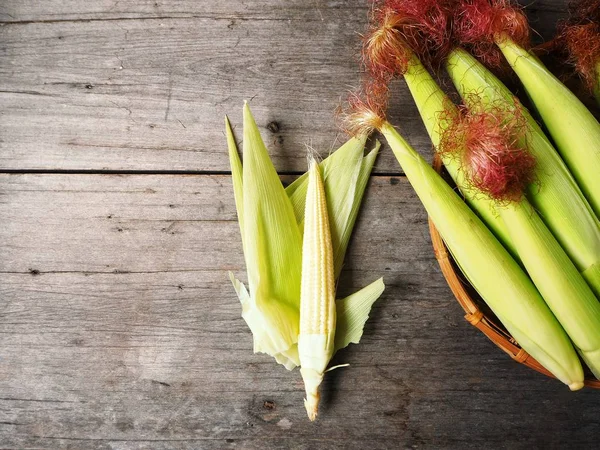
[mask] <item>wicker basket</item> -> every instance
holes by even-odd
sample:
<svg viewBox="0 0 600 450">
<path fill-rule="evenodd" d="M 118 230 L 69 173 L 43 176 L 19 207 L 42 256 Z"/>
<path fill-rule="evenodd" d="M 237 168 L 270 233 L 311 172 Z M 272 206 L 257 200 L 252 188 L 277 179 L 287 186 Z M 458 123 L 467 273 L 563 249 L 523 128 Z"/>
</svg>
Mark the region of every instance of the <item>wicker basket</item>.
<svg viewBox="0 0 600 450">
<path fill-rule="evenodd" d="M 550 377 L 555 377 L 524 350 L 519 345 L 513 337 L 506 330 L 469 283 L 465 280 L 433 223 L 430 219 L 429 226 L 435 256 L 446 279 L 454 295 L 466 314 L 465 319 L 488 337 L 491 341 L 508 354 L 516 361 Z M 600 381 L 588 375 L 585 381 L 586 386 L 594 388 L 600 388 Z M 436 155 L 433 166 L 437 172 L 442 173 L 443 166 L 440 160 Z"/>
</svg>

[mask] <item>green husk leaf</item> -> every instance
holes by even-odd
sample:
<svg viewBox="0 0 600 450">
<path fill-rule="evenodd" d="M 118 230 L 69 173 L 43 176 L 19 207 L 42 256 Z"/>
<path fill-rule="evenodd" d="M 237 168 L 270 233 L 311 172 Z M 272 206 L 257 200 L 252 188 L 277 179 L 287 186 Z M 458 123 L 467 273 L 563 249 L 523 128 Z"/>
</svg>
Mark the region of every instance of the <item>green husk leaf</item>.
<svg viewBox="0 0 600 450">
<path fill-rule="evenodd" d="M 358 344 L 362 336 L 364 327 L 369 315 L 372 306 L 384 291 L 385 287 L 382 277 L 349 296 L 336 301 L 337 320 L 335 340 L 335 352 L 347 346 L 351 343 Z"/>
<path fill-rule="evenodd" d="M 291 203 L 273 166 L 247 103 L 244 108 L 243 152 L 244 160 L 242 171 L 243 194 L 242 209 L 238 209 L 238 216 L 242 216 L 244 251 L 249 284 L 249 305 L 243 315 L 253 334 L 255 351 L 269 354 L 289 368 L 299 365 L 295 348 L 298 335 L 301 259 L 302 237 L 298 228 Z M 234 159 L 232 171 L 238 170 Z"/>
<path fill-rule="evenodd" d="M 251 306 L 252 302 L 249 294 L 245 286 L 241 281 L 237 280 L 232 272 L 229 272 L 229 276 L 233 286 L 239 299 L 242 306 L 242 313 L 244 314 Z"/>
<path fill-rule="evenodd" d="M 232 175 L 232 180 L 234 191 L 234 196 L 239 225 L 242 238 L 242 244 L 243 246 L 244 233 L 243 192 L 243 170 L 241 160 L 240 160 L 237 146 L 229 120 L 226 116 L 225 119 L 225 123 L 229 158 Z"/>
<path fill-rule="evenodd" d="M 600 350 L 593 352 L 585 352 L 578 350 L 579 354 L 585 363 L 590 369 L 595 377 L 600 380 L 600 371 L 598 368 L 597 363 L 600 359 Z"/>
<path fill-rule="evenodd" d="M 584 279 L 585 279 L 597 298 L 600 299 L 600 262 L 599 262 L 587 268 L 585 271 L 581 272 Z"/>
<path fill-rule="evenodd" d="M 278 336 L 272 334 L 266 333 L 266 327 L 270 326 L 269 322 L 259 313 L 243 283 L 235 278 L 233 273 L 229 272 L 230 279 L 242 306 L 242 316 L 252 330 L 258 330 L 252 332 L 254 337 L 253 341 L 255 353 L 269 353 L 269 349 L 276 345 L 286 345 L 282 344 L 272 343 L 272 340 Z M 283 352 L 271 354 L 278 363 L 283 365 L 289 370 L 294 369 L 298 364 L 299 360 L 297 352 L 297 344 L 294 343 L 289 349 Z"/>
</svg>

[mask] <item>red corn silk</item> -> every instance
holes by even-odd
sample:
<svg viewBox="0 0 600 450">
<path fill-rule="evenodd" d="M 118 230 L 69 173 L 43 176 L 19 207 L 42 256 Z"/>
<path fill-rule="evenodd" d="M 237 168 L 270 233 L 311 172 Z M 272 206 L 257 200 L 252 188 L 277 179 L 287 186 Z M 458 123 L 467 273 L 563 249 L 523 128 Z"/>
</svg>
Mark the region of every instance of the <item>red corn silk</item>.
<svg viewBox="0 0 600 450">
<path fill-rule="evenodd" d="M 572 25 L 566 26 L 562 29 L 560 34 L 561 40 L 566 47 L 569 55 L 568 61 L 573 65 L 582 77 L 590 89 L 593 89 L 597 82 L 596 77 L 598 76 L 596 67 L 600 61 L 600 26 L 594 22 L 581 25 Z"/>
<path fill-rule="evenodd" d="M 363 60 L 368 71 L 373 78 L 383 84 L 388 84 L 392 78 L 405 72 L 410 58 L 410 50 L 407 45 L 403 31 L 405 17 L 390 10 L 374 10 L 374 17 L 368 32 L 365 36 L 363 46 Z"/>
<path fill-rule="evenodd" d="M 499 204 L 507 204 L 521 199 L 527 186 L 534 181 L 535 159 L 522 145 L 526 130 L 524 116 L 517 111 L 501 106 L 484 106 L 471 99 L 469 108 L 462 106 L 457 109 L 453 108 L 443 118 L 447 126 L 442 134 L 439 149 L 442 155 L 458 158 L 467 183 L 467 187 L 480 191 Z"/>
<path fill-rule="evenodd" d="M 430 63 L 434 61 L 439 61 L 445 58 L 454 46 L 452 39 L 452 15 L 458 4 L 458 0 L 385 0 L 386 7 L 407 17 L 409 22 L 405 28 L 404 33 L 408 39 L 408 43 L 425 63 Z"/>
<path fill-rule="evenodd" d="M 453 31 L 458 43 L 462 45 L 466 44 L 474 55 L 488 65 L 497 68 L 502 67 L 504 60 L 500 51 L 495 44 L 499 40 L 508 38 L 517 44 L 525 48 L 530 48 L 530 32 L 527 19 L 520 7 L 509 0 L 463 0 L 456 10 L 453 25 Z"/>
<path fill-rule="evenodd" d="M 343 107 L 338 108 L 337 113 L 338 122 L 342 130 L 353 136 L 368 134 L 374 130 L 379 129 L 385 122 L 385 113 L 389 96 L 388 84 L 378 79 L 368 77 L 363 80 L 363 86 L 359 91 L 350 93 L 346 103 Z"/>
<path fill-rule="evenodd" d="M 387 91 L 390 81 L 395 77 L 404 75 L 414 52 L 422 62 L 431 67 L 436 62 L 441 62 L 452 48 L 450 36 L 452 10 L 458 0 L 375 0 L 373 4 L 371 23 L 364 40 L 362 56 L 365 67 L 371 78 L 369 84 L 364 91 L 367 101 L 376 104 L 380 103 L 379 99 L 370 99 L 379 96 L 381 92 Z"/>
<path fill-rule="evenodd" d="M 571 15 L 570 23 L 579 23 L 594 22 L 600 24 L 600 0 L 580 0 L 578 1 L 572 1 L 569 5 L 569 11 Z"/>
<path fill-rule="evenodd" d="M 392 27 L 396 31 L 395 35 L 390 32 L 389 37 L 401 38 L 403 44 L 408 46 L 419 58 L 425 64 L 431 66 L 443 60 L 453 47 L 451 36 L 451 24 L 452 12 L 455 8 L 458 0 L 375 0 L 374 3 L 372 32 L 378 28 Z M 406 65 L 397 69 L 394 75 L 402 75 L 406 69 Z M 404 64 L 409 61 L 405 58 Z"/>
<path fill-rule="evenodd" d="M 592 90 L 596 82 L 596 67 L 600 59 L 600 0 L 581 0 L 572 2 L 569 6 L 570 18 L 561 24 L 556 38 L 552 42 L 553 48 L 567 54 L 568 62 L 574 66 L 577 71 Z"/>
</svg>

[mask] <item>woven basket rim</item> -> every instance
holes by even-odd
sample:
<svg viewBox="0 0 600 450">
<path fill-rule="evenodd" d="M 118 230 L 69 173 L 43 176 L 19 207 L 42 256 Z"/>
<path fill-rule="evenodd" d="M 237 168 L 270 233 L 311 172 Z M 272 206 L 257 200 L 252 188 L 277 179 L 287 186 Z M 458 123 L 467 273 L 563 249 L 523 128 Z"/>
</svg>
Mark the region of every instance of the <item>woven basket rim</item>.
<svg viewBox="0 0 600 450">
<path fill-rule="evenodd" d="M 452 256 L 433 222 L 429 218 L 429 229 L 435 257 L 450 288 L 456 299 L 465 312 L 465 319 L 489 338 L 492 342 L 516 361 L 541 373 L 552 378 L 556 378 L 523 349 L 519 345 L 518 343 L 503 327 L 499 326 L 495 317 L 490 317 L 479 307 L 478 303 L 467 290 L 468 283 L 457 268 Z M 587 387 L 600 389 L 600 380 L 593 378 L 586 378 L 584 382 Z M 437 153 L 433 162 L 433 167 L 439 174 L 442 170 L 443 165 Z"/>
</svg>

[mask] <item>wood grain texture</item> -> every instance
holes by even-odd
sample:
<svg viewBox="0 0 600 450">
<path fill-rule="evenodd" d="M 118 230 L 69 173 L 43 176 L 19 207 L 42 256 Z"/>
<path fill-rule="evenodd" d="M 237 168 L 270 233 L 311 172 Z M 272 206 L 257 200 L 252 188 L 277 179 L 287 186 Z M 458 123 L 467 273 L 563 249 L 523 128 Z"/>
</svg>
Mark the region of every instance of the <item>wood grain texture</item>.
<svg viewBox="0 0 600 450">
<path fill-rule="evenodd" d="M 245 279 L 230 176 L 78 175 L 0 175 L 0 214 L 4 225 L 0 231 L 0 441 L 2 448 L 145 449 L 295 448 L 299 449 L 474 448 L 592 448 L 600 431 L 596 413 L 597 391 L 569 392 L 565 387 L 511 361 L 465 321 L 433 259 L 424 212 L 405 178 L 375 177 L 371 180 L 338 290 L 342 296 L 383 274 L 388 289 L 374 307 L 361 344 L 337 354 L 335 363 L 349 362 L 352 366 L 327 374 L 321 416 L 315 424 L 308 423 L 302 404 L 303 388 L 298 372 L 287 372 L 266 356 L 252 354 L 251 335 L 240 316 L 240 306 L 227 277 L 228 269 Z"/>
<path fill-rule="evenodd" d="M 360 70 L 357 60 L 361 32 L 365 30 L 368 14 L 365 0 L 337 1 L 248 0 L 240 3 L 215 0 L 163 2 L 151 1 L 80 1 L 42 2 L 30 0 L 6 0 L 0 7 L 0 103 L 0 168 L 16 170 L 167 170 L 228 171 L 222 124 L 226 112 L 239 124 L 242 101 L 249 98 L 279 171 L 294 172 L 304 170 L 307 143 L 324 155 L 344 140 L 335 123 L 334 111 L 348 91 L 359 84 Z M 407 90 L 400 82 L 394 85 L 389 119 L 399 125 L 410 142 L 427 157 L 431 157 L 430 142 Z M 564 16 L 564 1 L 546 0 L 527 8 L 539 32 L 548 38 L 558 17 Z M 384 152 L 375 169 L 379 173 L 401 173 L 390 152 Z"/>
<path fill-rule="evenodd" d="M 500 449 L 595 448 L 600 429 L 597 418 L 597 391 L 570 392 L 560 384 L 511 361 L 465 321 L 433 258 L 424 211 L 403 176 L 373 176 L 337 292 L 343 297 L 383 274 L 388 289 L 374 307 L 361 344 L 344 349 L 333 362 L 352 365 L 326 375 L 320 419 L 311 425 L 305 416 L 300 373 L 287 371 L 265 356 L 252 354 L 251 334 L 240 315 L 240 306 L 227 277 L 228 270 L 246 279 L 221 120 L 226 112 L 240 130 L 242 100 L 248 98 L 279 171 L 304 171 L 306 143 L 325 154 L 342 140 L 332 114 L 344 92 L 357 84 L 361 75 L 356 56 L 368 15 L 367 0 L 174 0 L 56 0 L 2 0 L 0 10 L 0 448 L 15 449 L 376 449 L 407 448 Z M 430 157 L 430 143 L 406 89 L 400 81 L 393 88 L 390 118 L 425 156 Z M 536 30 L 546 39 L 565 10 L 565 0 L 540 0 L 526 8 Z M 379 175 L 402 173 L 385 147 L 375 167 Z M 151 171 L 157 174 L 86 174 L 82 171 Z M 31 174 L 35 171 L 73 171 L 67 174 Z M 167 171 L 198 172 L 191 174 L 159 174 Z"/>
</svg>

